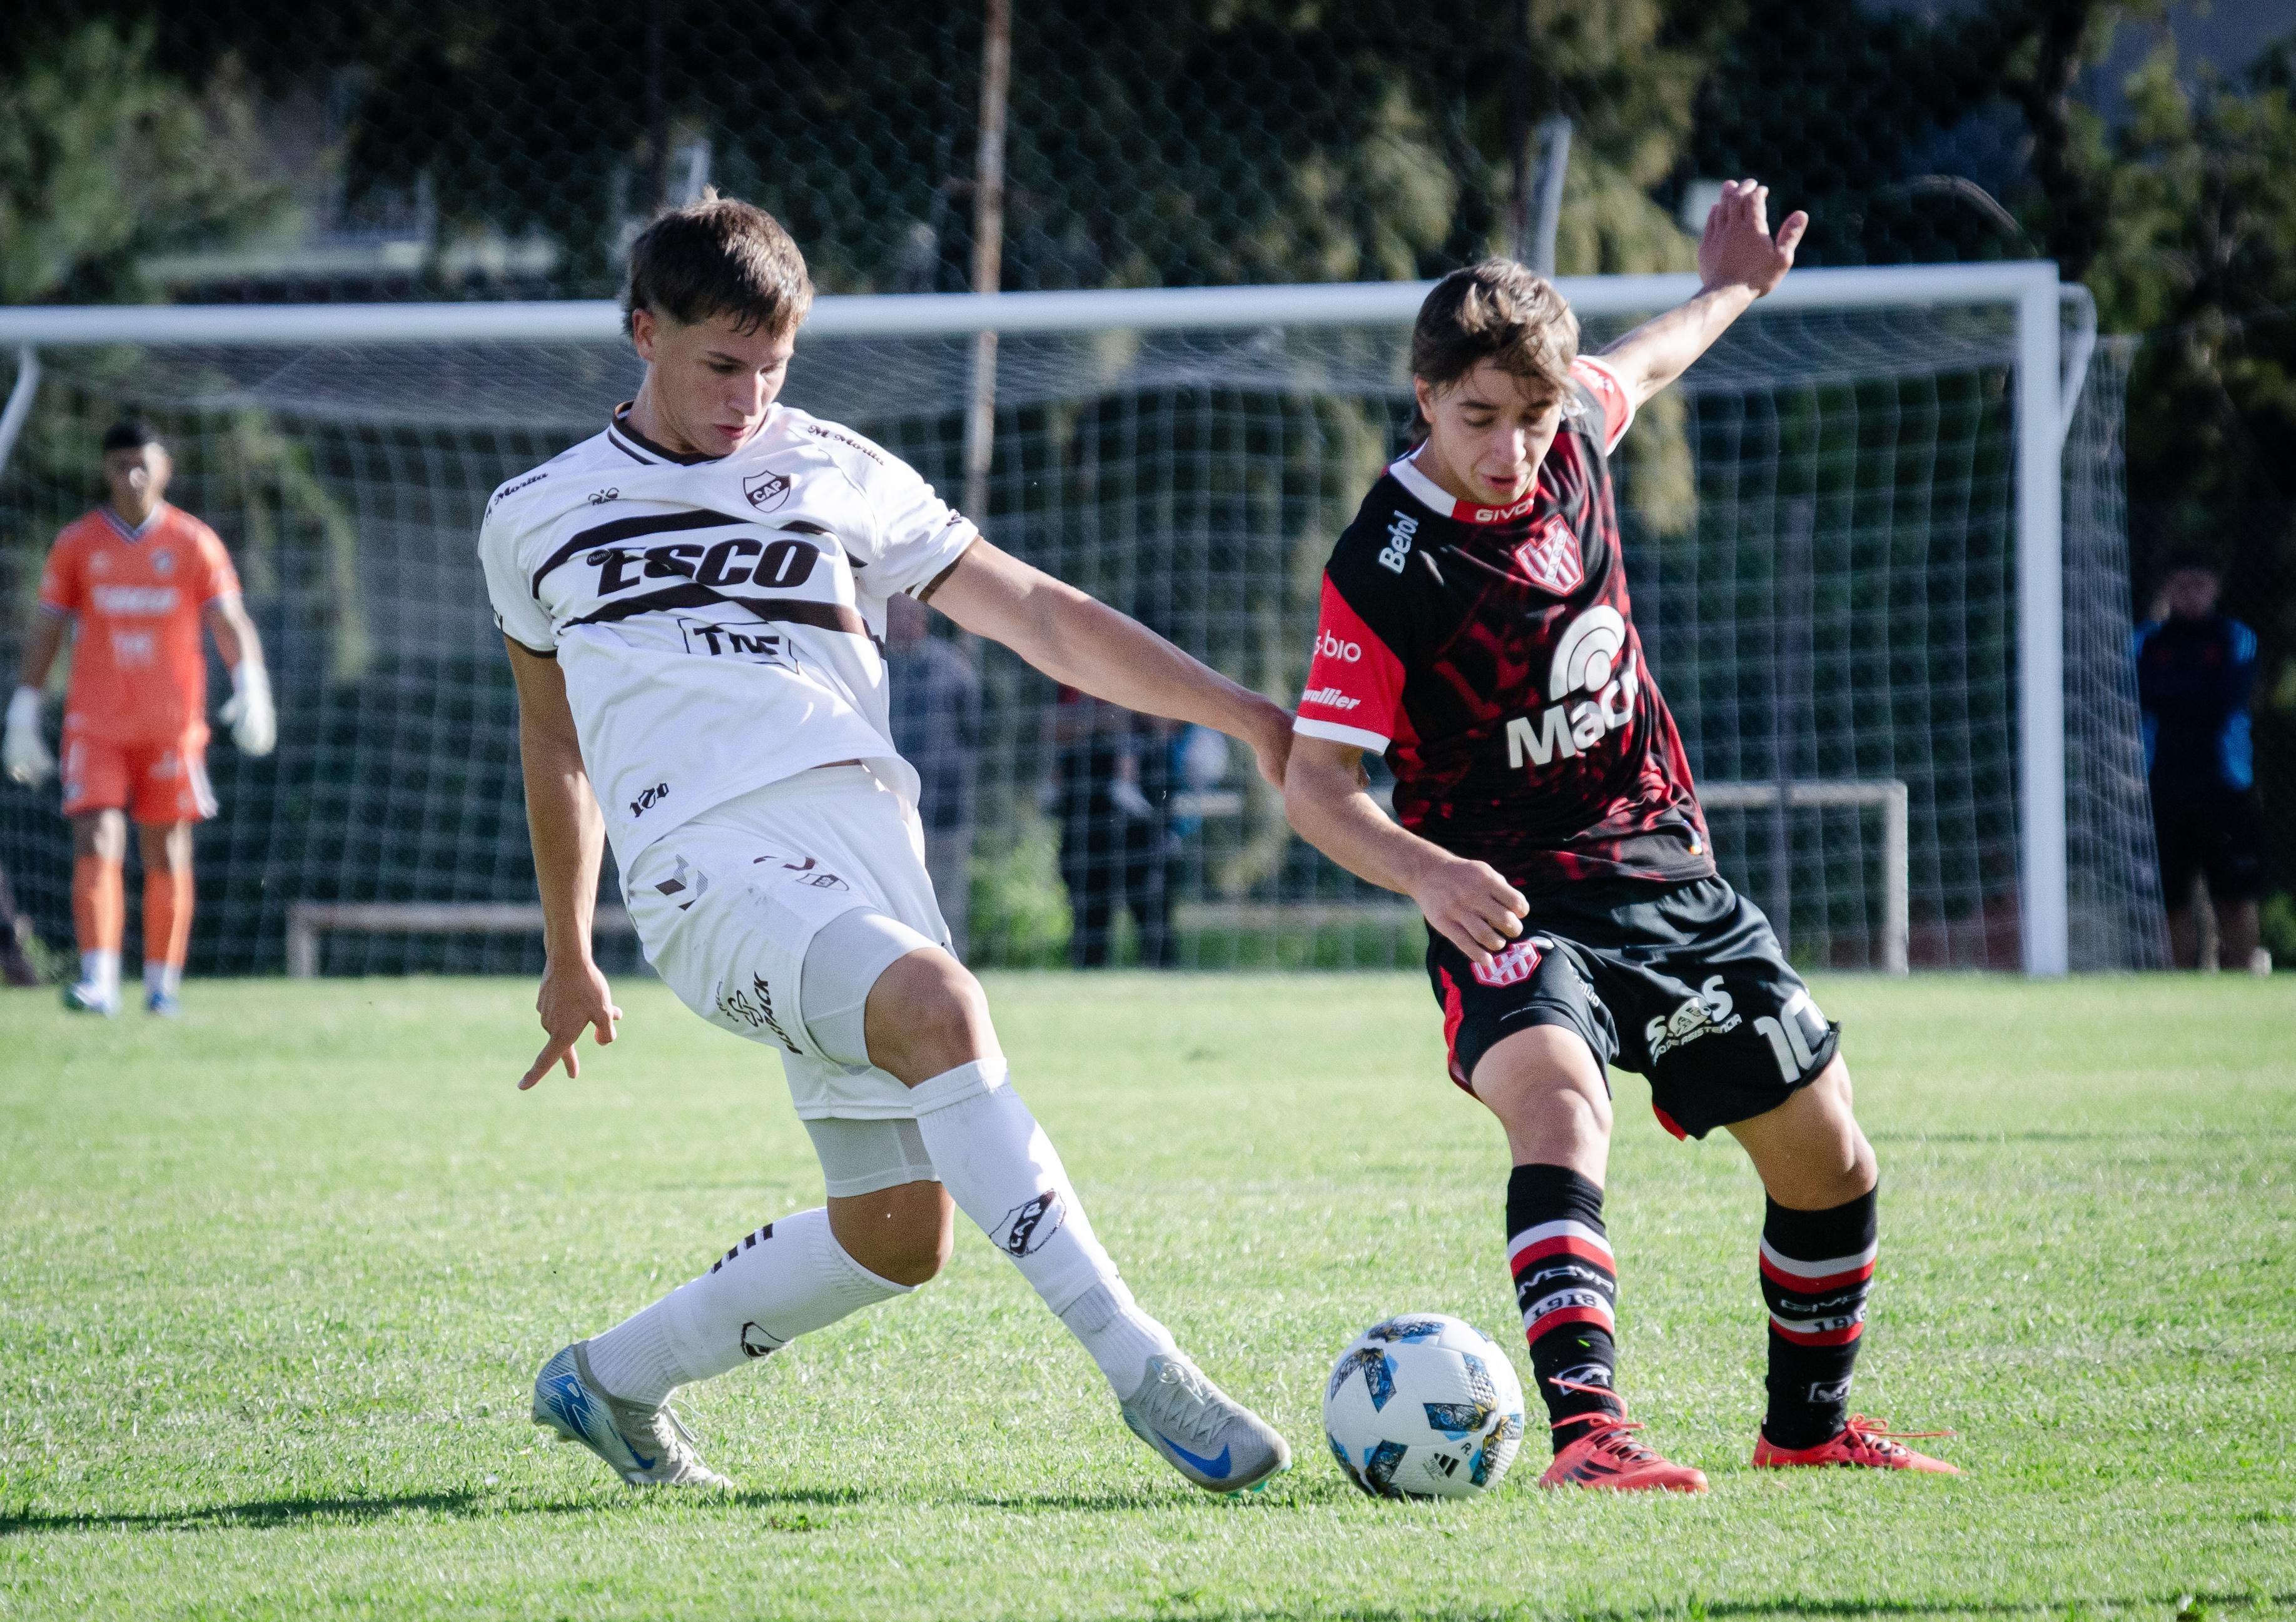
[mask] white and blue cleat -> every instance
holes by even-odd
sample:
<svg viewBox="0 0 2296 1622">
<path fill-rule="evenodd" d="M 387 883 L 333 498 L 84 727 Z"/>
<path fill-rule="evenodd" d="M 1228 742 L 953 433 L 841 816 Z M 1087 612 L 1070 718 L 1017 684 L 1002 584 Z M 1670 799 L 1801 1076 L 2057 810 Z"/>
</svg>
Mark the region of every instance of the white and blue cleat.
<svg viewBox="0 0 2296 1622">
<path fill-rule="evenodd" d="M 1185 1356 L 1157 1354 L 1148 1359 L 1144 1381 L 1132 1398 L 1121 1405 L 1122 1418 L 1135 1433 L 1192 1483 L 1217 1494 L 1256 1490 L 1291 1465 L 1289 1446 L 1277 1430 L 1214 1386 Z"/>
<path fill-rule="evenodd" d="M 62 995 L 62 1005 L 69 1012 L 115 1018 L 120 1012 L 120 998 L 116 991 L 109 990 L 94 980 L 84 980 L 64 987 Z"/>
<path fill-rule="evenodd" d="M 610 1396 L 591 1374 L 585 1340 L 564 1348 L 545 1363 L 537 1377 L 531 1414 L 535 1424 L 556 1430 L 561 1440 L 587 1446 L 631 1487 L 664 1486 L 732 1488 L 733 1482 L 709 1470 L 694 1451 L 693 1437 L 667 1405 L 651 1408 Z"/>
<path fill-rule="evenodd" d="M 145 999 L 145 1010 L 148 1015 L 167 1018 L 179 1017 L 182 1011 L 180 1001 L 176 994 L 161 990 L 154 990 L 148 993 Z"/>
</svg>

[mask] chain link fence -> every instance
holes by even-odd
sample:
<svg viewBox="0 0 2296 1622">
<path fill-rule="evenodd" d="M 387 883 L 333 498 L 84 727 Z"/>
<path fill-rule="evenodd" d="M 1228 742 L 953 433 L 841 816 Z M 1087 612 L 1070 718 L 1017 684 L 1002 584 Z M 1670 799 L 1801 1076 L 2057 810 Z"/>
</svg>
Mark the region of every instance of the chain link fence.
<svg viewBox="0 0 2296 1622">
<path fill-rule="evenodd" d="M 1802 257 L 1812 266 L 2049 257 L 2098 287 L 2108 325 L 2210 327 L 2177 268 L 2194 260 L 2173 225 L 2186 151 L 2259 164 L 2259 195 L 2296 193 L 2296 147 L 2284 130 L 2290 48 L 2226 65 L 2212 92 L 2174 60 L 2146 5 L 1793 4 L 1789 0 L 1520 0 L 1426 9 L 1383 0 L 1339 6 L 1019 0 L 1009 7 L 1009 95 L 985 165 L 983 86 L 998 6 L 686 0 L 634 9 L 582 0 L 284 6 L 281 0 L 94 1 L 0 19 L 0 66 L 17 137 L 0 143 L 0 295 L 13 302 L 480 299 L 611 296 L 630 238 L 653 209 L 714 187 L 761 202 L 790 224 L 824 291 L 886 293 L 1393 279 L 1432 275 L 1490 251 L 1514 251 L 1567 274 L 1688 269 L 1693 225 L 1721 176 L 1754 172 L 1816 218 Z M 2269 381 L 2288 340 L 2296 249 L 2226 272 L 2246 301 L 2243 345 L 2150 344 L 2107 363 L 2146 400 L 2181 389 L 2175 413 L 2146 412 L 2126 439 L 2085 417 L 2079 442 L 2128 462 L 2136 569 L 2070 580 L 2099 636 L 2142 617 L 2166 558 L 2195 537 L 2217 545 L 2261 649 L 2254 742 L 2269 827 L 2267 941 L 2296 956 L 2296 509 L 2272 470 L 2296 463 Z M 196 429 L 275 494 L 250 503 L 246 545 L 307 523 L 328 538 L 294 567 L 374 571 L 390 530 L 343 494 L 340 467 L 258 413 Z M 93 482 L 50 471 L 0 504 L 1 653 L 12 659 L 40 551 Z M 479 475 L 438 458 L 494 464 L 521 436 L 506 419 L 494 445 L 393 452 L 425 476 L 390 483 L 394 522 Z M 1702 446 L 1695 422 L 1669 455 L 1630 470 L 1643 508 L 1689 536 Z M 991 479 L 991 522 L 1025 517 L 1030 440 L 1061 442 L 1006 406 Z M 1722 760 L 1761 741 L 1689 700 L 1691 675 L 1670 680 Z M 357 661 L 342 727 L 373 728 L 390 684 Z M 1131 563 L 1062 543 L 1071 572 L 1118 581 Z M 123 375 L 75 410 L 163 402 Z M 492 725 L 479 676 L 455 726 Z M 2074 762 L 2074 794 L 2126 762 Z M 1671 539 L 1644 567 L 1674 569 Z M 2185 125 L 2160 110 L 2184 94 Z"/>
</svg>

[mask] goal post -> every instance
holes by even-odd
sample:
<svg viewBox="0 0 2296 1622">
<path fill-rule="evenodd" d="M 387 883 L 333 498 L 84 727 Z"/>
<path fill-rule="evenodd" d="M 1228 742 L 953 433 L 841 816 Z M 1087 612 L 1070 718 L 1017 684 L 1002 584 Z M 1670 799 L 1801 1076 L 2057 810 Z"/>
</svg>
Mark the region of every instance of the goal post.
<svg viewBox="0 0 2296 1622">
<path fill-rule="evenodd" d="M 1796 271 L 1699 365 L 1619 464 L 1638 616 L 1711 805 L 1791 821 L 1797 926 L 1842 965 L 2013 964 L 2034 975 L 2156 962 L 2147 809 L 2120 767 L 2136 729 L 2132 686 L 2107 666 L 2120 633 L 2099 580 L 2126 562 L 2118 512 L 2119 371 L 2099 362 L 2087 304 L 2046 262 Z M 636 377 L 614 303 L 567 302 L 0 309 L 0 357 L 18 356 L 0 422 L 0 586 L 23 611 L 28 558 L 78 501 L 68 458 L 98 415 L 132 403 L 212 441 L 185 504 L 266 556 L 250 573 L 250 595 L 295 596 L 283 635 L 335 677 L 334 741 L 415 819 L 379 883 L 356 871 L 369 831 L 314 782 L 242 770 L 247 791 L 276 797 L 259 823 L 233 830 L 226 862 L 261 870 L 267 899 L 240 914 L 226 963 L 279 967 L 292 931 L 298 967 L 320 967 L 318 936 L 403 929 L 371 908 L 468 906 L 496 931 L 532 891 L 491 804 L 516 775 L 478 741 L 511 714 L 464 635 L 451 663 L 374 652 L 420 643 L 425 619 L 471 620 L 476 507 L 494 484 L 583 436 Z M 1404 340 L 1430 283 L 819 298 L 787 398 L 883 439 L 946 486 L 971 336 L 1000 334 L 998 459 L 984 526 L 1019 552 L 1135 610 L 1234 676 L 1290 701 L 1321 554 L 1408 423 Z M 1233 762 L 1222 781 L 1175 786 L 1167 824 L 1206 831 L 1172 860 L 1184 911 L 1311 932 L 1379 901 L 1295 848 L 1269 802 Z M 989 713 L 971 891 L 990 902 L 1060 870 L 1056 750 L 1036 738 L 1049 692 L 993 662 L 980 669 Z M 1695 292 L 1690 275 L 1561 278 L 1594 343 Z M 27 801 L 0 792 L 0 860 L 20 866 L 40 844 Z M 1201 937 L 1183 962 L 1363 961 L 1346 948 L 1267 954 Z M 1818 579 L 1800 610 L 1785 541 L 1799 525 Z M 1799 655 L 1768 666 L 1756 646 L 1806 618 Z M 1181 811 L 1202 791 L 1242 797 L 1234 818 Z M 1749 840 L 1718 852 L 1742 883 L 1762 857 Z M 2083 613 L 2079 669 L 2068 668 L 2068 597 Z M 2084 528 L 2069 555 L 2067 504 Z"/>
</svg>

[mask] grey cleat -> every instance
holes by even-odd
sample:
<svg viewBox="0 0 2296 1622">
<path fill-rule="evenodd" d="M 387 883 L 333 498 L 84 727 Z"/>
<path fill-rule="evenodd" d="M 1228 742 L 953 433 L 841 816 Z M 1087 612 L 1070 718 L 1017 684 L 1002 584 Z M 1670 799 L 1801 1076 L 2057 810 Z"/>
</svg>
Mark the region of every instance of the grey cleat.
<svg viewBox="0 0 2296 1622">
<path fill-rule="evenodd" d="M 561 1349 L 539 1371 L 534 1389 L 532 1421 L 557 1431 L 561 1440 L 586 1446 L 628 1484 L 731 1488 L 734 1483 L 709 1469 L 694 1451 L 693 1436 L 668 1405 L 652 1408 L 612 1397 L 594 1380 L 583 1340 Z"/>
<path fill-rule="evenodd" d="M 1144 1381 L 1134 1397 L 1120 1406 L 1127 1426 L 1190 1481 L 1211 1492 L 1228 1493 L 1256 1489 L 1291 1465 L 1290 1449 L 1282 1436 L 1271 1426 L 1218 1389 L 1184 1355 L 1157 1353 L 1148 1359 Z"/>
</svg>

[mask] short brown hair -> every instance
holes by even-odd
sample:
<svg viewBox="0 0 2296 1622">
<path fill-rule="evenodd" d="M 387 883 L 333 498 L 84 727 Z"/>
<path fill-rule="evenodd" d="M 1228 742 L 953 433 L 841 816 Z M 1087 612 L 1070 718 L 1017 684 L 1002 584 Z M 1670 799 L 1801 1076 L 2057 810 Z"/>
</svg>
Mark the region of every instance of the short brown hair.
<svg viewBox="0 0 2296 1622">
<path fill-rule="evenodd" d="M 1516 261 L 1493 258 L 1456 270 L 1442 278 L 1424 300 L 1414 323 L 1409 356 L 1413 374 L 1438 390 L 1456 385 L 1484 360 L 1494 360 L 1509 374 L 1559 398 L 1569 397 L 1570 369 L 1578 356 L 1579 328 L 1575 315 L 1553 284 Z"/>
<path fill-rule="evenodd" d="M 764 330 L 778 336 L 795 332 L 808 313 L 814 292 L 801 253 L 783 225 L 770 213 L 746 202 L 718 196 L 713 188 L 696 201 L 660 214 L 636 238 L 630 250 L 628 282 L 624 299 L 626 332 L 640 307 L 685 325 L 728 315 L 744 334 Z"/>
</svg>

